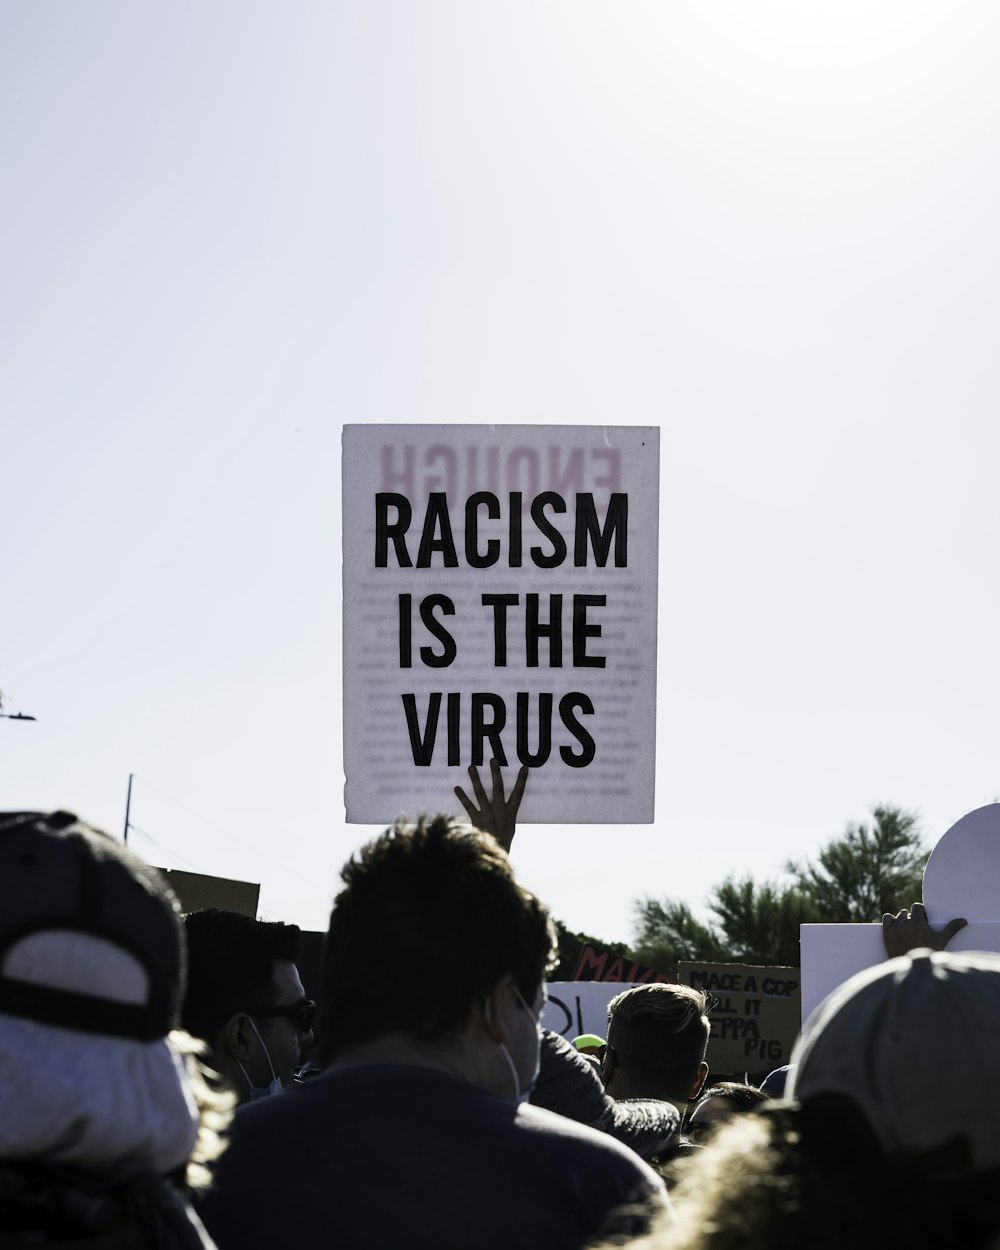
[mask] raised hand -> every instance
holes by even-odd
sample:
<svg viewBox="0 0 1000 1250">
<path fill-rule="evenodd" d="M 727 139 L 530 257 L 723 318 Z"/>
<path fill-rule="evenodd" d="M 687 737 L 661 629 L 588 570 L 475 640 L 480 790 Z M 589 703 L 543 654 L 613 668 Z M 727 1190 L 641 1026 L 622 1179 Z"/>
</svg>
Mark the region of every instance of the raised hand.
<svg viewBox="0 0 1000 1250">
<path fill-rule="evenodd" d="M 929 948 L 933 950 L 943 950 L 952 937 L 968 924 L 965 919 L 956 918 L 947 923 L 940 931 L 931 927 L 923 904 L 915 903 L 908 911 L 905 907 L 896 914 L 886 913 L 882 917 L 884 946 L 888 957 L 901 956 L 916 948 Z"/>
<path fill-rule="evenodd" d="M 468 770 L 472 790 L 478 805 L 476 806 L 461 787 L 455 787 L 455 793 L 474 827 L 493 836 L 505 851 L 510 852 L 516 826 L 516 818 L 523 794 L 529 770 L 525 765 L 520 768 L 510 796 L 506 799 L 502 774 L 498 761 L 494 758 L 490 762 L 493 795 L 487 796 L 476 766 L 472 765 Z"/>
</svg>

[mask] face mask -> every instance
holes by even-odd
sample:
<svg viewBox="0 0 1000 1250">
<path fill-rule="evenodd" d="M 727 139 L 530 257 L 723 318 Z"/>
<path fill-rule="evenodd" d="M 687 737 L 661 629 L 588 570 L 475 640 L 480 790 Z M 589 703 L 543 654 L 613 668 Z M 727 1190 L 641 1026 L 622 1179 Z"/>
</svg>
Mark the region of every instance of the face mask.
<svg viewBox="0 0 1000 1250">
<path fill-rule="evenodd" d="M 272 1079 L 266 1087 L 257 1087 L 253 1085 L 246 1070 L 241 1062 L 237 1061 L 249 1087 L 249 1100 L 252 1102 L 281 1092 L 283 1087 L 280 1079 L 275 1072 L 268 1050 L 252 1018 L 248 1017 L 251 1025 L 260 1042 L 272 1074 Z"/>
<path fill-rule="evenodd" d="M 514 1092 L 514 1099 L 520 1104 L 528 1101 L 537 1081 L 540 1069 L 540 1053 L 541 1027 L 539 1022 L 535 1020 L 533 1014 L 515 985 L 514 989 L 521 1007 L 529 1014 L 535 1026 L 539 1044 L 536 1048 L 535 1066 L 527 1087 L 522 1093 L 516 1069 L 508 1049 L 505 1044 L 499 1043 L 501 1051 L 508 1066 L 511 1075 Z M 491 1023 L 490 1003 L 487 999 L 486 1006 L 486 1020 Z"/>
<path fill-rule="evenodd" d="M 541 1049 L 542 1029 L 540 1020 L 536 1020 L 531 1010 L 515 986 L 515 991 L 521 1005 L 531 1018 L 535 1026 L 538 1042 L 535 1053 L 535 1064 L 526 1091 L 519 1097 L 518 1101 L 523 1102 L 528 1101 L 536 1085 L 540 1071 L 541 1059 Z"/>
</svg>

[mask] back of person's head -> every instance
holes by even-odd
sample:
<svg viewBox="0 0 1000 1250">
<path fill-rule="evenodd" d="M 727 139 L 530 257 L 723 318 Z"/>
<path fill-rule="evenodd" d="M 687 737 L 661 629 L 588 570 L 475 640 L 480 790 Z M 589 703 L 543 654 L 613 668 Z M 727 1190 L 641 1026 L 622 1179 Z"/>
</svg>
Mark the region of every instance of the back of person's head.
<svg viewBox="0 0 1000 1250">
<path fill-rule="evenodd" d="M 188 1162 L 199 1130 L 181 1038 L 175 1034 L 184 977 L 184 943 L 178 902 L 160 876 L 107 836 L 68 813 L 0 812 L 0 1159 L 74 1166 L 103 1176 L 123 1177 L 144 1171 L 165 1174 Z"/>
<path fill-rule="evenodd" d="M 353 1046 L 398 1033 L 422 1042 L 433 1042 L 460 1032 L 469 1020 L 472 1003 L 483 1001 L 501 977 L 510 973 L 525 1004 L 533 1001 L 555 954 L 555 931 L 544 904 L 515 881 L 507 855 L 491 837 L 440 814 L 412 822 L 400 821 L 354 855 L 341 872 L 344 887 L 334 900 L 324 956 L 320 1052 L 324 1061 Z"/>
<path fill-rule="evenodd" d="M 671 1195 L 675 1216 L 645 1236 L 628 1243 L 629 1250 L 845 1250 L 882 1250 L 888 1244 L 906 1245 L 907 1250 L 995 1250 L 1000 1241 L 1000 1170 L 975 1171 L 956 1169 L 953 1151 L 914 1152 L 912 1156 L 888 1157 L 855 1105 L 821 1098 L 800 1106 L 769 1102 L 761 1112 L 735 1116 L 722 1126 L 704 1149 L 692 1148 Z M 619 1241 L 592 1250 L 622 1250 Z"/>
<path fill-rule="evenodd" d="M 756 1109 L 762 1103 L 767 1101 L 767 1095 L 759 1088 L 747 1083 L 728 1081 L 719 1081 L 707 1088 L 703 1089 L 699 1105 L 713 1099 L 721 1100 L 732 1105 L 733 1110 L 737 1113 Z"/>
<path fill-rule="evenodd" d="M 709 1035 L 708 996 L 704 991 L 680 984 L 655 983 L 636 986 L 616 996 L 608 1004 L 608 1043 L 604 1067 L 607 1081 L 617 1072 L 628 1086 L 629 1096 L 638 1096 L 644 1090 L 652 1097 L 668 1097 L 677 1102 L 685 1102 L 696 1093 L 707 1070 L 704 1064 Z"/>
<path fill-rule="evenodd" d="M 965 1170 L 1000 1169 L 1000 1075 L 995 1058 L 995 1038 L 1000 1019 L 1000 954 L 920 950 L 861 972 L 832 993 L 809 1019 L 793 1051 L 787 1095 L 805 1106 L 821 1097 L 828 1103 L 837 1098 L 852 1102 L 866 1119 L 889 1158 L 912 1156 L 914 1152 L 940 1150 L 950 1143 L 962 1143 L 968 1158 Z"/>
<path fill-rule="evenodd" d="M 701 1097 L 691 1113 L 687 1128 L 687 1139 L 697 1144 L 704 1144 L 713 1135 L 720 1125 L 733 1117 L 757 1109 L 769 1099 L 759 1088 L 746 1083 L 721 1081 L 702 1091 Z"/>
<path fill-rule="evenodd" d="M 276 962 L 294 963 L 298 956 L 302 933 L 297 925 L 261 921 L 239 912 L 211 908 L 189 913 L 184 919 L 188 948 L 188 982 L 182 1010 L 183 1026 L 192 1034 L 213 1044 L 219 1031 L 234 1012 L 245 1010 L 251 1006 L 269 1006 L 276 1001 L 274 966 Z"/>
<path fill-rule="evenodd" d="M 900 1244 L 911 1250 L 995 1250 L 1000 1241 L 1000 1172 L 956 1173 L 944 1159 L 945 1172 L 935 1174 L 936 1161 L 916 1155 L 912 1160 L 888 1161 L 864 1120 L 844 1106 L 832 1116 L 821 1104 L 797 1109 L 770 1101 L 760 1113 L 738 1115 L 722 1125 L 704 1148 L 692 1148 L 676 1174 L 671 1193 L 673 1213 L 647 1235 L 627 1243 L 629 1250 L 846 1250 L 884 1250 L 885 1245 Z M 591 1248 L 595 1250 L 621 1250 L 620 1240 Z"/>
<path fill-rule="evenodd" d="M 682 1221 L 633 1244 L 633 1250 L 732 1250 L 736 1247 L 766 1247 L 770 1250 L 878 1250 L 892 1241 L 914 1250 L 994 1250 L 1000 1242 L 1000 1077 L 995 1064 L 995 1033 L 1000 1014 L 1000 955 L 980 952 L 953 953 L 922 950 L 864 971 L 837 989 L 809 1019 L 793 1052 L 789 1102 L 767 1104 L 759 1115 L 744 1115 L 723 1126 L 705 1150 L 696 1151 L 674 1198 Z"/>
<path fill-rule="evenodd" d="M 616 1100 L 608 1095 L 601 1081 L 598 1067 L 572 1043 L 552 1030 L 543 1029 L 538 1076 L 529 1098 L 532 1103 L 607 1133 L 630 1147 L 644 1159 L 649 1159 L 672 1147 L 680 1129 L 680 1115 L 674 1104 L 653 1099 Z"/>
</svg>

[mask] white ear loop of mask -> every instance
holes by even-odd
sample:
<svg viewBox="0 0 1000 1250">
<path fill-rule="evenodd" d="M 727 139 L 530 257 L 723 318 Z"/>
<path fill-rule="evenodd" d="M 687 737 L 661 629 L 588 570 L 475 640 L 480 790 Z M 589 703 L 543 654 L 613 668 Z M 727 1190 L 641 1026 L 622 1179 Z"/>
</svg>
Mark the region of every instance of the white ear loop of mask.
<svg viewBox="0 0 1000 1250">
<path fill-rule="evenodd" d="M 268 1049 L 261 1036 L 252 1017 L 247 1017 L 259 1041 L 269 1065 L 272 1079 L 267 1087 L 258 1087 L 254 1086 L 242 1062 L 237 1060 L 239 1066 L 248 1084 L 251 1099 L 261 1096 L 276 1093 L 281 1087 L 281 1083 L 276 1073 L 271 1060 Z"/>
<path fill-rule="evenodd" d="M 514 1099 L 518 1102 L 526 1101 L 530 1095 L 531 1089 L 537 1076 L 537 1066 L 531 1083 L 526 1091 L 522 1094 L 519 1080 L 516 1069 L 508 1049 L 504 1043 L 498 1042 L 502 1053 L 510 1072 L 514 1089 Z M 520 992 L 515 985 L 514 989 L 519 1001 L 520 1006 L 535 1020 L 531 1011 Z M 492 1030 L 491 1002 L 487 997 L 484 1004 L 484 1010 L 487 1022 Z M 536 1020 L 536 1030 L 540 1034 L 539 1027 Z"/>
</svg>

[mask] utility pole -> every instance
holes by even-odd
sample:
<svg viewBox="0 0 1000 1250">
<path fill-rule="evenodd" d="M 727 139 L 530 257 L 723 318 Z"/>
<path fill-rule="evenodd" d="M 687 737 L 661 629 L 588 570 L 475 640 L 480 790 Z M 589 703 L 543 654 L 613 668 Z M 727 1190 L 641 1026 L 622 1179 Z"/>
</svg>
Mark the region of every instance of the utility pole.
<svg viewBox="0 0 1000 1250">
<path fill-rule="evenodd" d="M 123 841 L 127 846 L 129 826 L 130 807 L 133 778 L 134 774 L 129 773 L 128 786 L 123 837 Z"/>
</svg>

